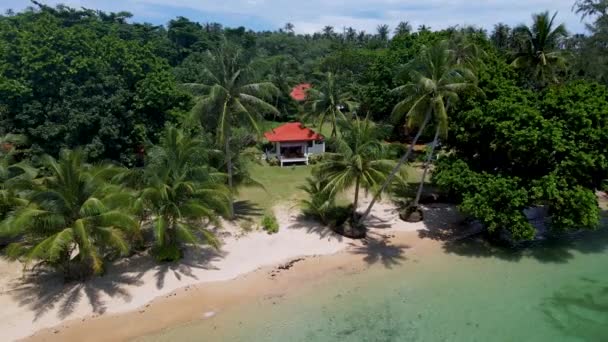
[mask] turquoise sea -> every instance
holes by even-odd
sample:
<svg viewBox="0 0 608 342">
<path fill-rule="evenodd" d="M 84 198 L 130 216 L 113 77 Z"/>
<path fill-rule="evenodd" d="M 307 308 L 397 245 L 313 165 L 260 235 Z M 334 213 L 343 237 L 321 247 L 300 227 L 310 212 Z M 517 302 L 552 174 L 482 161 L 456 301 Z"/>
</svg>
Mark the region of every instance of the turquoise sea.
<svg viewBox="0 0 608 342">
<path fill-rule="evenodd" d="M 364 272 L 336 277 L 328 276 L 328 280 L 292 295 L 248 303 L 220 313 L 216 317 L 169 329 L 157 335 L 144 337 L 143 341 L 275 341 L 279 342 L 316 341 L 608 341 L 608 229 L 566 240 L 550 241 L 526 250 L 503 250 L 474 241 L 443 246 L 446 253 L 434 253 L 423 257 L 408 257 L 407 249 L 401 254 L 369 259 L 370 267 Z"/>
</svg>

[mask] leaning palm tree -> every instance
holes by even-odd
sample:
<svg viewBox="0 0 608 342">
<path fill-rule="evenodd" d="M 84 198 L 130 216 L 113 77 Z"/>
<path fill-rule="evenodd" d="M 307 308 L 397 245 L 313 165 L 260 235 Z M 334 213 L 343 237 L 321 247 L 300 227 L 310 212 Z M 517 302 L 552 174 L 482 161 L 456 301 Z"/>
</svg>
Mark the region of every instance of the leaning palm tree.
<svg viewBox="0 0 608 342">
<path fill-rule="evenodd" d="M 148 157 L 148 165 L 144 173 L 145 187 L 141 192 L 140 201 L 143 209 L 147 209 L 152 215 L 155 244 L 155 254 L 160 261 L 173 261 L 181 257 L 181 245 L 205 242 L 217 247 L 218 242 L 214 235 L 205 227 L 208 223 L 218 224 L 218 216 L 229 214 L 230 192 L 224 184 L 225 176 L 207 165 L 207 154 L 203 140 L 193 138 L 177 128 L 169 127 L 165 131 L 160 144 L 152 149 Z"/>
<path fill-rule="evenodd" d="M 356 118 L 352 120 L 340 120 L 342 135 L 335 140 L 336 152 L 326 153 L 321 163 L 315 168 L 314 173 L 317 178 L 325 181 L 323 190 L 333 194 L 346 190 L 354 186 L 354 197 L 352 214 L 353 222 L 357 223 L 357 209 L 359 202 L 360 187 L 367 190 L 378 190 L 394 166 L 394 162 L 384 159 L 383 146 L 380 140 L 380 130 L 368 119 L 363 119 Z"/>
<path fill-rule="evenodd" d="M 230 45 L 224 43 L 216 52 L 207 52 L 208 62 L 204 67 L 203 73 L 207 78 L 201 83 L 193 83 L 185 85 L 192 89 L 202 91 L 204 95 L 200 99 L 192 112 L 192 117 L 206 126 L 211 122 L 216 124 L 216 137 L 219 144 L 224 146 L 226 169 L 228 176 L 228 186 L 233 192 L 233 167 L 232 163 L 233 157 L 230 147 L 230 138 L 233 125 L 241 126 L 249 124 L 259 134 L 258 122 L 262 114 L 271 113 L 275 115 L 279 114 L 276 108 L 267 101 L 273 96 L 278 95 L 279 91 L 272 82 L 258 82 L 250 63 L 246 61 L 241 50 Z M 231 201 L 231 216 L 233 215 L 233 206 Z"/>
<path fill-rule="evenodd" d="M 515 58 L 512 63 L 514 67 L 527 70 L 533 78 L 538 86 L 544 86 L 549 81 L 553 82 L 557 81 L 555 74 L 558 69 L 565 67 L 565 59 L 562 52 L 558 50 L 558 45 L 568 34 L 564 24 L 556 25 L 554 23 L 557 13 L 550 17 L 548 12 L 533 15 L 533 25 L 529 27 L 525 25 L 520 25 L 514 29 L 515 35 L 520 35 L 523 39 L 523 47 L 517 51 Z"/>
<path fill-rule="evenodd" d="M 308 111 L 302 120 L 313 120 L 319 129 L 322 129 L 324 124 L 329 121 L 331 125 L 331 137 L 336 137 L 338 132 L 338 121 L 344 118 L 345 111 L 351 111 L 358 107 L 358 103 L 354 101 L 351 93 L 343 89 L 337 76 L 333 72 L 328 72 L 320 76 L 321 81 L 314 87 L 308 90 L 306 105 Z"/>
<path fill-rule="evenodd" d="M 129 240 L 139 234 L 139 227 L 127 209 L 132 198 L 121 187 L 108 184 L 107 179 L 119 172 L 119 168 L 109 165 L 94 166 L 85 163 L 82 151 L 70 151 L 64 150 L 58 160 L 48 156 L 42 158 L 48 174 L 32 182 L 28 197 L 29 203 L 12 214 L 5 221 L 6 233 L 20 236 L 19 241 L 7 246 L 7 255 L 14 259 L 19 259 L 28 264 L 34 262 L 47 265 L 62 271 L 66 277 L 81 277 L 91 274 L 100 274 L 103 270 L 103 261 L 107 256 L 125 255 L 130 249 Z"/>
<path fill-rule="evenodd" d="M 361 219 L 364 220 L 369 214 L 380 195 L 394 179 L 403 164 L 407 161 L 413 150 L 414 146 L 429 123 L 433 120 L 436 126 L 436 137 L 447 134 L 447 121 L 446 102 L 457 100 L 459 93 L 471 88 L 475 89 L 475 75 L 465 67 L 456 65 L 453 51 L 449 49 L 448 41 L 441 41 L 430 47 L 424 47 L 418 57 L 412 62 L 406 65 L 405 69 L 408 81 L 406 84 L 393 89 L 393 93 L 406 97 L 394 107 L 392 115 L 394 122 L 404 122 L 408 129 L 419 128 L 407 151 L 401 158 L 379 191 L 375 195 Z"/>
</svg>

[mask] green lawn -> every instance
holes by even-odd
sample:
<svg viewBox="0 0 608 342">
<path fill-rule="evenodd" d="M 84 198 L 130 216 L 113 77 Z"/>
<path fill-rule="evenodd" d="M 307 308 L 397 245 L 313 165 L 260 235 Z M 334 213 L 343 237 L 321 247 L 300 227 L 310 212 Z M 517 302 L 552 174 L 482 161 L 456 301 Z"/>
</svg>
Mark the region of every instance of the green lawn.
<svg viewBox="0 0 608 342">
<path fill-rule="evenodd" d="M 253 178 L 264 187 L 248 187 L 240 189 L 239 193 L 236 200 L 249 208 L 250 212 L 247 216 L 261 215 L 265 211 L 282 202 L 291 205 L 297 205 L 297 201 L 308 195 L 302 190 L 298 188 L 305 184 L 307 177 L 311 175 L 312 166 L 304 166 L 300 165 L 283 167 L 262 165 L 253 165 L 250 172 Z M 421 169 L 413 167 L 408 170 L 408 183 L 418 183 L 421 175 Z M 343 194 L 337 199 L 339 203 L 348 204 L 352 199 L 346 198 L 347 194 Z"/>
<path fill-rule="evenodd" d="M 310 175 L 312 167 L 299 165 L 283 167 L 260 165 L 253 165 L 250 171 L 252 178 L 262 184 L 263 188 L 257 187 L 248 187 L 240 190 L 237 199 L 240 201 L 247 201 L 254 205 L 260 209 L 265 210 L 270 208 L 280 202 L 294 202 L 301 198 L 305 193 L 297 187 L 304 185 L 306 178 Z"/>
</svg>

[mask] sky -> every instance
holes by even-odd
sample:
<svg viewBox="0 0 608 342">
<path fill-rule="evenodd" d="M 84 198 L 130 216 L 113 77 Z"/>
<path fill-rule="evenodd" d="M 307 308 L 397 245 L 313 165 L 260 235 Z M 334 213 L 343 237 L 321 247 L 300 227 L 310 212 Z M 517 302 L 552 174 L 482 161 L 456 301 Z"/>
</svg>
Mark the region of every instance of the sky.
<svg viewBox="0 0 608 342">
<path fill-rule="evenodd" d="M 572 12 L 572 6 L 575 0 L 37 0 L 48 5 L 64 4 L 73 7 L 83 7 L 115 12 L 128 11 L 134 14 L 132 21 L 165 24 L 174 17 L 183 16 L 197 22 L 217 22 L 230 27 L 244 26 L 254 30 L 276 30 L 288 22 L 295 24 L 295 31 L 299 33 L 312 33 L 320 31 L 325 25 L 332 25 L 338 32 L 349 26 L 371 33 L 375 32 L 378 25 L 387 23 L 392 29 L 401 21 L 408 21 L 415 28 L 422 24 L 429 26 L 433 29 L 441 29 L 456 25 L 473 25 L 491 30 L 494 24 L 501 22 L 511 25 L 530 24 L 531 14 L 544 11 L 558 12 L 558 21 L 565 23 L 569 31 L 575 33 L 584 33 L 584 25 L 578 16 Z M 0 11 L 11 9 L 18 11 L 30 5 L 29 0 L 0 0 Z"/>
</svg>

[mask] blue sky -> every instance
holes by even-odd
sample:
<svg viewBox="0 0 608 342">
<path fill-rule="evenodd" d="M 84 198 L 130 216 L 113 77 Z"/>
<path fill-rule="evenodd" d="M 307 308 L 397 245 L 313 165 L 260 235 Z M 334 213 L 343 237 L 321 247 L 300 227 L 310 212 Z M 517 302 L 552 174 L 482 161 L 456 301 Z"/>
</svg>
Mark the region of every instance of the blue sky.
<svg viewBox="0 0 608 342">
<path fill-rule="evenodd" d="M 571 10 L 574 0 L 386 0 L 219 0 L 38 0 L 49 5 L 61 3 L 74 7 L 84 7 L 112 11 L 126 10 L 134 13 L 134 21 L 144 21 L 156 24 L 165 24 L 171 19 L 177 16 L 184 16 L 196 21 L 205 22 L 219 22 L 227 26 L 243 26 L 256 30 L 268 29 L 273 30 L 283 26 L 287 22 L 293 22 L 296 32 L 311 33 L 318 31 L 325 25 L 332 25 L 338 31 L 347 25 L 373 33 L 377 25 L 385 23 L 393 27 L 400 21 L 408 21 L 415 27 L 424 23 L 434 29 L 439 29 L 455 25 L 474 25 L 491 29 L 495 23 L 502 22 L 512 25 L 530 22 L 530 17 L 532 13 L 548 10 L 552 12 L 558 11 L 558 21 L 566 23 L 569 32 L 584 32 L 584 26 Z M 20 10 L 31 4 L 28 0 L 0 0 L 0 11 L 9 9 Z"/>
</svg>

